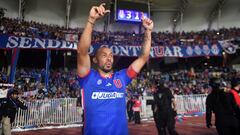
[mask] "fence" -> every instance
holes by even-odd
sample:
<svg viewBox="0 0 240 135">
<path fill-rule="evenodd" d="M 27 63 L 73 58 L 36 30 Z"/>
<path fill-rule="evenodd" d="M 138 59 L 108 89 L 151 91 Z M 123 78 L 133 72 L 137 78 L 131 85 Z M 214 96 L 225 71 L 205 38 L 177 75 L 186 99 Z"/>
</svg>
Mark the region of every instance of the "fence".
<svg viewBox="0 0 240 135">
<path fill-rule="evenodd" d="M 71 98 L 66 98 L 62 99 L 41 100 L 29 103 L 28 104 L 28 108 L 27 110 L 23 110 L 19 109 L 18 113 L 17 113 L 15 121 L 12 126 L 13 126 L 13 129 L 22 128 L 36 128 L 50 126 L 60 126 L 74 124 L 80 124 L 82 120 L 82 111 L 81 107 L 77 107 L 76 102 L 77 104 L 77 99 Z M 205 110 L 205 105 L 206 95 L 182 95 L 180 96 L 176 96 L 177 107 L 178 113 L 183 114 L 196 111 L 197 112 L 204 112 Z M 148 119 L 152 117 L 152 114 L 151 105 L 147 105 L 147 100 L 153 100 L 153 97 L 149 96 L 145 97 L 143 97 L 142 102 L 142 108 L 141 117 L 144 118 Z"/>
<path fill-rule="evenodd" d="M 15 119 L 15 121 L 12 126 L 14 127 L 12 128 L 27 128 L 40 127 L 52 125 L 67 125 L 76 123 L 80 123 L 82 118 L 81 119 L 82 109 L 79 107 L 77 107 L 76 102 L 77 99 L 73 98 L 70 98 L 66 99 L 61 99 L 41 100 L 37 101 L 28 103 L 28 108 L 27 110 L 23 110 L 19 109 Z"/>
<path fill-rule="evenodd" d="M 175 97 L 176 101 L 177 110 L 178 114 L 189 114 L 195 112 L 205 112 L 205 103 L 207 95 L 205 94 L 200 94 L 196 95 L 179 95 Z M 151 109 L 151 105 L 148 105 L 146 104 L 148 100 L 153 100 L 153 97 L 151 96 L 145 96 L 147 97 L 143 97 L 142 102 L 142 108 L 141 117 L 147 119 L 153 117 L 153 114 Z"/>
<path fill-rule="evenodd" d="M 186 95 L 176 96 L 177 110 L 179 114 L 186 114 L 194 112 L 205 112 L 206 106 L 205 107 L 206 99 L 207 95 L 205 94 L 200 94 L 198 95 Z"/>
</svg>

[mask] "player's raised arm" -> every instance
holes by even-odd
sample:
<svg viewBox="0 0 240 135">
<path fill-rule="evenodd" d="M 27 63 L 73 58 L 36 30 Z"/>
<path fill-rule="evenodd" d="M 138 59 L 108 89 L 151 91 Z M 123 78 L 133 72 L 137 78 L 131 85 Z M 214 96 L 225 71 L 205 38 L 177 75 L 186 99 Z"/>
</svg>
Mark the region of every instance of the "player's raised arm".
<svg viewBox="0 0 240 135">
<path fill-rule="evenodd" d="M 151 19 L 147 18 L 142 18 L 142 24 L 145 29 L 144 37 L 144 41 L 142 47 L 141 53 L 140 55 L 130 66 L 134 71 L 138 73 L 142 68 L 149 58 L 150 51 L 151 47 L 151 34 L 153 27 L 153 21 Z"/>
<path fill-rule="evenodd" d="M 91 43 L 92 34 L 93 28 L 95 24 L 96 20 L 102 17 L 107 13 L 111 11 L 104 8 L 105 3 L 103 3 L 99 6 L 93 6 L 90 11 L 89 14 L 89 16 L 86 25 L 84 29 L 77 47 L 77 72 L 80 77 L 87 75 L 88 71 L 89 71 L 91 66 L 90 57 L 88 54 L 88 51 L 90 47 Z"/>
</svg>

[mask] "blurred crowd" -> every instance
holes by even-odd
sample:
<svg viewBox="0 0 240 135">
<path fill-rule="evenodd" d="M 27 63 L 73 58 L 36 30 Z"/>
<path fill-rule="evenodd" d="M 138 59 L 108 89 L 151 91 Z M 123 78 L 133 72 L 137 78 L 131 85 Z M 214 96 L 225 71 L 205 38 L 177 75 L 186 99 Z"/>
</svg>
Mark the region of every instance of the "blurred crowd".
<svg viewBox="0 0 240 135">
<path fill-rule="evenodd" d="M 129 93 L 134 94 L 147 95 L 151 94 L 151 81 L 156 80 L 165 84 L 176 94 L 204 94 L 209 92 L 209 79 L 215 76 L 219 76 L 228 82 L 232 76 L 239 76 L 239 72 L 224 68 L 213 68 L 211 69 L 206 69 L 195 71 L 194 69 L 188 70 L 180 70 L 167 73 L 145 71 L 141 72 L 128 88 Z M 44 85 L 45 71 L 38 69 L 28 69 L 18 69 L 16 73 L 16 82 L 15 87 L 25 95 L 28 100 L 32 100 L 44 98 L 53 98 L 76 97 L 80 97 L 80 88 L 74 71 L 54 70 L 50 72 L 49 87 L 47 91 Z M 19 21 L 18 19 L 8 18 L 4 18 L 0 20 L 0 34 L 5 34 L 35 38 L 53 39 L 60 40 L 66 40 L 66 34 L 73 34 L 77 35 L 77 41 L 81 34 L 82 30 L 81 28 L 69 29 L 55 25 L 49 25 L 32 21 Z M 240 37 L 240 28 L 232 28 L 228 29 L 222 28 L 223 29 L 207 31 L 205 30 L 197 32 L 152 32 L 153 45 L 200 45 L 217 43 L 218 40 L 230 39 Z M 94 44 L 128 45 L 141 45 L 143 38 L 143 34 L 139 34 L 132 32 L 101 32 L 93 31 L 92 42 Z M 2 72 L 0 79 L 3 80 L 7 80 L 6 73 Z"/>
<path fill-rule="evenodd" d="M 72 28 L 66 29 L 65 27 L 61 27 L 56 25 L 49 25 L 32 21 L 23 21 L 21 22 L 17 19 L 7 18 L 3 18 L 0 22 L 0 34 L 7 34 L 19 36 L 25 36 L 27 37 L 51 39 L 64 40 L 69 37 L 68 34 L 72 34 L 70 36 L 75 37 L 71 40 L 78 41 L 82 32 L 83 28 Z M 211 30 L 209 31 L 205 30 L 197 32 L 167 32 L 169 31 L 163 32 L 153 32 L 152 35 L 153 39 L 152 44 L 155 45 L 200 45 L 213 44 L 220 40 L 230 39 L 235 38 L 240 38 L 240 28 L 231 28 L 227 29 L 223 28 L 219 30 Z M 143 35 L 133 32 L 103 32 L 93 31 L 92 42 L 94 44 L 101 44 L 122 45 L 141 45 L 143 39 Z"/>
<path fill-rule="evenodd" d="M 35 38 L 53 39 L 60 40 L 64 40 L 65 38 L 65 33 L 79 33 L 79 29 L 69 29 L 67 30 L 66 28 L 58 26 L 59 25 L 49 25 L 33 21 L 21 21 L 21 23 L 18 19 L 10 18 L 3 18 L 0 22 L 0 34 L 8 34 L 12 35 L 28 37 Z"/>
<path fill-rule="evenodd" d="M 138 75 L 129 86 L 128 89 L 129 94 L 134 96 L 135 95 L 142 95 L 140 96 L 152 95 L 152 84 L 155 83 L 161 83 L 163 84 L 171 90 L 173 94 L 177 95 L 181 95 L 202 94 L 208 94 L 211 90 L 211 88 L 209 82 L 211 78 L 221 78 L 226 84 L 230 89 L 231 87 L 230 82 L 232 78 L 240 77 L 240 73 L 235 70 L 226 68 L 215 67 L 215 68 L 204 69 L 195 71 L 193 68 L 189 70 L 178 70 L 170 72 L 160 73 L 162 72 L 149 72 L 145 71 Z"/>
<path fill-rule="evenodd" d="M 18 69 L 16 72 L 16 77 L 14 85 L 14 89 L 15 89 L 21 93 L 23 99 L 27 100 L 28 101 L 32 101 L 38 99 L 45 99 L 66 98 L 80 98 L 80 87 L 76 78 L 78 76 L 76 76 L 74 71 L 65 71 L 60 69 L 58 70 L 54 70 L 50 71 L 49 83 L 49 87 L 47 89 L 44 84 L 45 80 L 45 71 L 43 68 L 42 70 L 38 69 L 33 69 L 21 68 L 23 69 Z M 2 71 L 0 74 L 0 82 L 7 82 L 8 77 Z"/>
<path fill-rule="evenodd" d="M 199 70 L 195 70 L 192 68 L 189 70 L 178 70 L 170 72 L 158 72 L 145 70 L 138 74 L 138 75 L 132 82 L 128 87 L 127 92 L 130 96 L 152 96 L 152 83 L 162 83 L 168 87 L 176 95 L 206 94 L 208 94 L 211 89 L 209 84 L 209 80 L 214 77 L 221 78 L 226 84 L 230 89 L 230 82 L 232 78 L 236 77 L 240 77 L 240 73 L 232 69 L 215 67 L 212 68 Z M 80 87 L 77 80 L 77 76 L 75 71 L 53 70 L 50 72 L 49 83 L 49 87 L 50 88 L 46 89 L 44 84 L 45 76 L 45 70 L 35 69 L 18 69 L 16 73 L 15 89 L 19 91 L 28 102 L 34 100 L 38 99 L 69 98 L 67 97 L 76 98 L 81 98 Z M 2 71 L 0 74 L 0 82 L 7 81 L 8 77 Z"/>
</svg>

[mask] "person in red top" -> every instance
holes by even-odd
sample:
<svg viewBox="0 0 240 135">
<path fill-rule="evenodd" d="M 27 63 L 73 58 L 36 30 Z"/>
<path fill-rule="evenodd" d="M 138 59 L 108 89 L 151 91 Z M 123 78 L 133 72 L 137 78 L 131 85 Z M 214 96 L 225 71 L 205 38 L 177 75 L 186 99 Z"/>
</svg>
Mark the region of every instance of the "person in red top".
<svg viewBox="0 0 240 135">
<path fill-rule="evenodd" d="M 240 78 L 236 78 L 232 79 L 231 83 L 232 89 L 230 91 L 233 95 L 237 105 L 238 105 L 239 109 L 240 107 L 240 98 L 239 94 L 240 88 Z"/>
<path fill-rule="evenodd" d="M 240 88 L 240 78 L 233 78 L 231 82 L 232 90 L 231 88 L 230 93 L 232 93 L 235 101 L 238 107 L 236 112 L 237 118 L 239 122 L 240 123 L 240 94 L 239 96 Z M 240 124 L 239 125 L 239 130 L 240 128 Z"/>
<path fill-rule="evenodd" d="M 140 123 L 141 119 L 140 117 L 141 107 L 141 101 L 139 100 L 139 96 L 136 96 L 136 99 L 132 100 L 134 101 L 133 109 L 134 113 L 135 124 L 140 124 L 141 122 Z"/>
</svg>

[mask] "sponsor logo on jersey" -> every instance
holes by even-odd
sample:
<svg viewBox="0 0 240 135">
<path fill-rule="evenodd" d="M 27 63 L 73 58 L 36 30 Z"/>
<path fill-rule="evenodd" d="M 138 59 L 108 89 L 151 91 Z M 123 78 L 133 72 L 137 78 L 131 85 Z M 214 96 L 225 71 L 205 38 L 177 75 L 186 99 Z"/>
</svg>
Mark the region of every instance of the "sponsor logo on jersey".
<svg viewBox="0 0 240 135">
<path fill-rule="evenodd" d="M 114 92 L 93 92 L 92 95 L 92 99 L 112 99 L 123 98 L 124 97 L 124 93 Z"/>
</svg>

